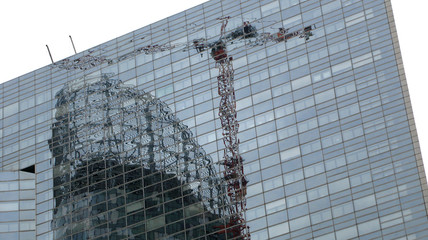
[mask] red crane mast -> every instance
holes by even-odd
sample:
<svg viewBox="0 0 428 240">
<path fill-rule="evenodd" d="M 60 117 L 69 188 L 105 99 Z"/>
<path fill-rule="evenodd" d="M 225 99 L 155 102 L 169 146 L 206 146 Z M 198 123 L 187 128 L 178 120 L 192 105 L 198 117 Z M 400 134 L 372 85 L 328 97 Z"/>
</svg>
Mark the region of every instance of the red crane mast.
<svg viewBox="0 0 428 240">
<path fill-rule="evenodd" d="M 216 66 L 219 70 L 218 81 L 218 93 L 221 98 L 219 106 L 219 117 L 221 121 L 223 140 L 225 147 L 224 151 L 223 164 L 225 169 L 224 174 L 224 178 L 227 184 L 227 194 L 230 202 L 229 206 L 232 214 L 226 226 L 222 226 L 224 232 L 230 233 L 235 239 L 250 239 L 249 227 L 246 224 L 244 214 L 246 207 L 246 187 L 248 182 L 244 175 L 243 164 L 243 160 L 239 153 L 239 145 L 238 132 L 239 124 L 237 119 L 236 102 L 234 86 L 234 71 L 232 62 L 233 58 L 227 55 L 226 48 L 226 44 L 223 39 L 228 21 L 230 17 L 217 18 L 222 21 L 221 34 L 220 38 L 214 45 L 211 51 L 212 56 L 216 62 Z"/>
</svg>

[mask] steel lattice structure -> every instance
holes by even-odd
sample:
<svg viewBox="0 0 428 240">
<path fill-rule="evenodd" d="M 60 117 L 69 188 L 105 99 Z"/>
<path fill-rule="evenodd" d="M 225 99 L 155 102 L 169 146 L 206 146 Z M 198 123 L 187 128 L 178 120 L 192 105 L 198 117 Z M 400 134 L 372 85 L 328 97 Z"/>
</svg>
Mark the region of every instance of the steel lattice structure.
<svg viewBox="0 0 428 240">
<path fill-rule="evenodd" d="M 57 62 L 52 65 L 61 69 L 70 70 L 76 69 L 85 70 L 98 66 L 104 63 L 111 65 L 136 56 L 140 54 L 144 54 L 148 55 L 166 51 L 170 51 L 174 49 L 180 49 L 183 51 L 189 51 L 193 49 L 200 53 L 216 47 L 219 41 L 209 42 L 204 38 L 200 39 L 194 39 L 189 42 L 158 44 L 155 43 L 148 45 L 141 46 L 132 51 L 124 53 L 124 54 L 115 58 L 109 58 L 102 54 L 104 46 L 100 48 L 98 53 L 93 50 L 89 50 L 83 55 L 75 59 L 67 58 Z M 302 29 L 291 32 L 288 29 L 280 28 L 278 32 L 271 33 L 267 32 L 258 33 L 256 27 L 252 25 L 260 21 L 258 20 L 244 22 L 243 26 L 237 28 L 226 35 L 224 31 L 219 39 L 222 41 L 228 41 L 231 45 L 237 42 L 244 41 L 245 42 L 245 46 L 250 48 L 258 46 L 262 46 L 270 42 L 286 42 L 291 39 L 296 37 L 303 38 L 307 41 L 313 35 L 312 30 L 317 29 L 315 24 L 307 26 Z M 131 42 L 139 38 L 144 39 L 144 37 L 139 36 L 129 42 Z M 251 41 L 245 41 L 245 40 L 251 39 Z"/>
<path fill-rule="evenodd" d="M 239 124 L 237 119 L 236 102 L 234 86 L 234 71 L 232 61 L 232 57 L 227 56 L 226 47 L 222 39 L 225 33 L 225 29 L 227 25 L 229 17 L 219 18 L 222 21 L 221 36 L 219 41 L 212 51 L 212 55 L 216 61 L 216 66 L 219 70 L 218 81 L 218 93 L 221 97 L 219 107 L 219 115 L 223 132 L 223 142 L 225 146 L 223 163 L 225 168 L 224 177 L 227 183 L 227 193 L 230 203 L 231 217 L 225 231 L 231 232 L 235 238 L 250 239 L 249 229 L 246 225 L 244 215 L 246 208 L 246 201 L 245 197 L 246 193 L 247 180 L 245 177 L 243 167 L 243 160 L 239 153 L 239 141 L 238 136 Z"/>
<path fill-rule="evenodd" d="M 139 47 L 116 58 L 110 59 L 102 55 L 98 56 L 92 51 L 74 60 L 66 59 L 54 64 L 54 66 L 67 70 L 77 69 L 84 70 L 106 63 L 110 65 L 141 54 L 152 54 L 170 50 L 181 47 L 184 52 L 194 49 L 202 55 L 204 51 L 210 51 L 219 71 L 218 78 L 218 93 L 220 97 L 219 112 L 225 149 L 222 163 L 225 168 L 223 180 L 226 184 L 228 198 L 220 201 L 226 206 L 226 214 L 216 213 L 223 216 L 230 215 L 227 224 L 218 226 L 220 232 L 241 239 L 250 239 L 249 230 L 245 223 L 246 195 L 247 180 L 244 175 L 243 160 L 239 153 L 239 143 L 238 134 L 239 124 L 237 118 L 234 84 L 234 71 L 232 61 L 232 57 L 227 54 L 226 44 L 239 47 L 239 43 L 244 43 L 248 47 L 262 46 L 269 42 L 285 42 L 296 37 L 303 38 L 307 41 L 313 35 L 312 30 L 317 29 L 315 25 L 306 26 L 302 29 L 291 32 L 281 27 L 277 33 L 258 33 L 256 27 L 249 21 L 244 22 L 242 26 L 237 28 L 226 34 L 226 27 L 230 17 L 217 18 L 222 22 L 220 39 L 211 43 L 204 39 L 195 39 L 188 43 L 160 44 L 153 43 L 149 45 Z M 126 104 L 130 104 L 131 108 L 128 113 L 128 105 L 124 108 L 129 116 L 135 113 L 135 117 L 124 120 L 127 124 L 123 125 L 120 129 L 127 129 L 127 135 L 117 140 L 117 129 L 111 129 L 103 134 L 115 137 L 112 139 L 91 139 L 92 147 L 107 149 L 115 154 L 128 151 L 128 146 L 141 152 L 137 154 L 158 152 L 164 155 L 170 153 L 170 156 L 163 156 L 164 162 L 162 167 L 152 161 L 160 157 L 148 153 L 148 159 L 130 160 L 138 158 L 133 155 L 129 156 L 122 156 L 120 161 L 137 162 L 137 165 L 144 161 L 151 169 L 155 164 L 157 169 L 168 168 L 182 161 L 174 151 L 170 152 L 171 144 L 167 144 L 159 151 L 160 146 L 152 145 L 160 139 L 165 143 L 170 140 L 162 136 L 149 136 L 146 132 L 132 126 L 147 124 L 151 128 L 150 121 L 146 119 L 160 116 L 149 116 L 153 110 L 142 109 L 141 106 L 145 105 L 159 109 L 167 120 L 161 118 L 163 123 L 169 123 L 174 125 L 173 129 L 179 129 L 185 139 L 191 139 L 190 132 L 182 129 L 181 125 L 172 124 L 175 120 L 169 109 L 165 113 L 162 101 L 150 99 L 141 100 L 143 96 L 148 97 L 147 92 L 140 95 L 137 100 L 129 100 Z M 208 172 L 211 172 L 209 160 L 200 166 L 187 165 L 189 161 L 184 161 L 182 172 L 194 172 L 197 177 L 187 174 L 185 178 L 181 177 L 180 181 L 188 183 L 194 191 L 201 186 L 193 181 L 202 175 L 197 169 L 201 169 L 203 177 L 207 173 L 202 166 L 208 166 Z M 125 144 L 123 149 L 112 149 L 117 147 L 119 142 L 123 144 L 123 139 L 128 139 L 130 135 L 135 136 L 146 136 L 141 138 L 141 142 Z M 101 132 L 103 124 L 95 124 L 90 127 L 97 130 L 93 134 L 97 137 Z M 72 119 L 76 122 L 81 122 L 76 117 L 81 110 L 78 110 Z M 85 98 L 76 99 L 71 109 Z M 140 115 L 145 115 L 145 121 L 138 122 Z M 102 111 L 96 111 L 89 117 L 100 115 Z M 115 118 L 103 118 L 105 120 L 115 122 Z M 139 95 L 135 93 L 131 93 L 124 98 Z M 204 206 L 211 210 L 217 208 L 212 206 Z M 213 195 L 204 193 L 201 197 Z M 95 84 L 88 88 L 100 87 Z M 113 108 L 109 112 L 119 111 Z M 202 162 L 208 158 L 202 157 Z M 201 159 L 201 155 L 194 156 Z M 82 136 L 76 139 L 85 139 Z M 70 84 L 69 88 L 76 85 Z M 100 153 L 104 150 L 97 149 Z M 160 127 L 155 124 L 154 128 Z M 169 126 L 164 130 L 172 128 Z M 140 146 L 135 148 L 135 144 Z M 188 160 L 188 156 L 183 156 Z"/>
<path fill-rule="evenodd" d="M 144 218 L 147 229 L 164 226 L 169 218 L 162 219 L 164 209 L 176 210 L 182 208 L 184 203 L 184 212 L 192 216 L 198 213 L 202 217 L 186 219 L 186 229 L 206 221 L 206 230 L 212 239 L 224 239 L 233 234 L 221 232 L 216 226 L 227 223 L 229 218 L 230 212 L 224 181 L 215 169 L 212 160 L 195 140 L 187 126 L 183 125 L 164 102 L 141 90 L 123 84 L 107 75 L 88 77 L 67 83 L 56 95 L 56 121 L 52 127 L 52 138 L 49 142 L 54 158 L 54 191 L 55 205 L 52 224 L 54 231 L 54 239 L 62 239 L 71 235 L 79 239 L 95 238 L 99 234 L 106 234 L 116 228 L 116 220 L 111 220 L 111 210 L 96 205 L 108 196 L 113 199 L 117 207 L 127 206 L 143 206 L 134 214 L 136 218 Z M 167 233 L 152 231 L 151 239 L 179 239 L 170 236 L 176 232 L 172 229 Z M 121 231 L 115 233 L 119 237 L 133 239 L 137 233 L 128 227 Z M 206 234 L 195 231 L 186 233 L 188 238 L 197 238 Z M 108 221 L 109 226 L 98 223 Z"/>
</svg>

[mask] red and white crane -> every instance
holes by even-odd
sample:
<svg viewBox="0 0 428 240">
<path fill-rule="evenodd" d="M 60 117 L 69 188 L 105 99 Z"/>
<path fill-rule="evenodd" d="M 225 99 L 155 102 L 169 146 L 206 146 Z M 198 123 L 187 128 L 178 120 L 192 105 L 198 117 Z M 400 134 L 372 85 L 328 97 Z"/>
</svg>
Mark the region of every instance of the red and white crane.
<svg viewBox="0 0 428 240">
<path fill-rule="evenodd" d="M 247 179 L 244 174 L 243 165 L 243 160 L 239 152 L 239 143 L 238 134 L 239 124 L 237 118 L 236 102 L 234 86 L 234 71 L 232 62 L 233 58 L 227 54 L 226 42 L 233 44 L 233 41 L 244 41 L 249 38 L 253 40 L 248 42 L 247 47 L 252 47 L 261 46 L 269 42 L 286 42 L 291 39 L 296 37 L 303 38 L 307 41 L 313 36 L 312 30 L 316 29 L 316 25 L 311 25 L 307 26 L 302 29 L 291 32 L 288 29 L 280 28 L 278 32 L 272 34 L 268 32 L 258 34 L 256 28 L 249 22 L 244 22 L 243 26 L 236 29 L 228 34 L 226 34 L 226 27 L 230 18 L 230 16 L 218 18 L 222 23 L 220 39 L 214 42 L 208 42 L 204 39 L 195 39 L 191 42 L 187 43 L 173 44 L 154 44 L 141 47 L 111 60 L 104 56 L 99 57 L 93 56 L 91 51 L 87 54 L 74 60 L 66 59 L 53 64 L 53 66 L 68 70 L 73 69 L 85 70 L 105 63 L 112 64 L 117 63 L 140 54 L 152 54 L 171 50 L 175 48 L 182 47 L 184 52 L 192 48 L 202 55 L 204 51 L 208 50 L 213 58 L 216 62 L 216 68 L 219 68 L 218 81 L 218 93 L 221 98 L 219 106 L 219 117 L 221 122 L 224 146 L 224 156 L 221 162 L 224 166 L 224 176 L 227 186 L 227 193 L 229 200 L 228 208 L 231 214 L 227 223 L 223 226 L 217 226 L 220 233 L 226 233 L 236 239 L 250 239 L 249 227 L 246 224 L 245 220 Z"/>
<path fill-rule="evenodd" d="M 239 124 L 237 118 L 236 102 L 234 86 L 234 71 L 232 62 L 233 58 L 227 54 L 226 43 L 222 40 L 225 35 L 225 30 L 230 17 L 217 18 L 222 21 L 221 32 L 220 38 L 214 45 L 211 51 L 211 55 L 216 62 L 216 67 L 220 70 L 217 78 L 218 82 L 218 93 L 221 98 L 219 106 L 219 117 L 221 122 L 223 138 L 223 142 L 225 146 L 223 159 L 222 163 L 225 169 L 224 176 L 227 186 L 227 194 L 230 202 L 228 207 L 230 208 L 231 215 L 226 226 L 221 226 L 224 232 L 231 234 L 233 238 L 246 239 L 250 239 L 249 227 L 246 224 L 244 215 L 246 208 L 246 187 L 248 182 L 244 175 L 243 164 L 243 160 L 239 152 L 239 143 L 238 134 Z"/>
</svg>

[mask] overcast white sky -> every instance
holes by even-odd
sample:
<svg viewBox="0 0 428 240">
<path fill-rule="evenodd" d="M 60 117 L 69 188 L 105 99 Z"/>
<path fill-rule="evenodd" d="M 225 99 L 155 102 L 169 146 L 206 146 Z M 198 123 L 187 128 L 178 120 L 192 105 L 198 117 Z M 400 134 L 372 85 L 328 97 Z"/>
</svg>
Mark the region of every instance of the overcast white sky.
<svg viewBox="0 0 428 240">
<path fill-rule="evenodd" d="M 78 52 L 82 51 L 189 8 L 204 2 L 206 0 L 187 0 L 183 1 L 173 0 L 123 0 L 119 1 L 107 0 L 75 0 L 71 1 L 57 0 L 2 0 L 0 4 L 0 83 L 4 82 L 49 64 L 50 59 L 45 46 L 48 43 L 55 62 L 74 54 L 68 35 L 72 36 Z M 428 166 L 428 108 L 428 97 L 427 88 L 428 50 L 427 40 L 428 36 L 426 24 L 428 23 L 428 0 L 414 0 L 410 1 L 398 0 L 392 0 L 394 12 L 413 108 L 423 155 L 425 160 L 425 166 Z"/>
</svg>

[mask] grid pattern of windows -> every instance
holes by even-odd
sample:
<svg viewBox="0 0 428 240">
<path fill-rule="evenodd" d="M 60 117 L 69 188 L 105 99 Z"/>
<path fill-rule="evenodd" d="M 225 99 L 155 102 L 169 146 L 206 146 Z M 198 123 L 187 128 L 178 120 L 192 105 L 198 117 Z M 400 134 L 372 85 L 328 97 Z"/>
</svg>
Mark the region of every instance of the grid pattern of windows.
<svg viewBox="0 0 428 240">
<path fill-rule="evenodd" d="M 35 233 L 35 178 L 34 173 L 11 171 L 0 171 L 0 239 L 24 239 L 29 240 L 34 239 Z"/>
<path fill-rule="evenodd" d="M 138 91 L 106 75 L 98 77 L 87 77 L 70 81 L 57 93 L 55 121 L 52 127 L 52 137 L 49 141 L 54 160 L 53 175 L 54 186 L 53 190 L 54 204 L 52 227 L 54 231 L 54 239 L 63 239 L 70 235 L 73 239 L 95 239 L 107 234 L 111 238 L 159 239 L 167 236 L 173 239 L 185 237 L 191 239 L 211 234 L 217 230 L 215 227 L 225 225 L 223 217 L 229 216 L 223 183 L 217 175 L 211 159 L 195 141 L 187 127 L 178 121 L 166 104 L 143 91 Z M 220 233 L 216 233 L 214 238 L 220 239 L 226 238 Z"/>
<path fill-rule="evenodd" d="M 210 49 L 220 37 L 219 16 L 230 16 L 224 40 L 228 55 L 233 57 L 241 155 L 244 160 L 244 171 L 248 180 L 246 222 L 253 239 L 422 239 L 428 236 L 428 221 L 423 190 L 427 187 L 420 180 L 413 130 L 408 118 L 407 96 L 396 58 L 397 50 L 391 29 L 389 0 L 212 0 L 203 4 L 120 37 L 89 50 L 0 85 L 0 98 L 1 171 L 16 171 L 35 165 L 36 233 L 38 239 L 86 238 L 175 239 L 228 239 L 230 235 L 221 229 L 232 213 L 222 177 L 224 167 L 220 164 L 223 154 L 222 131 L 218 117 L 217 68 Z M 12 222 L 3 226 L 14 227 Z"/>
</svg>

